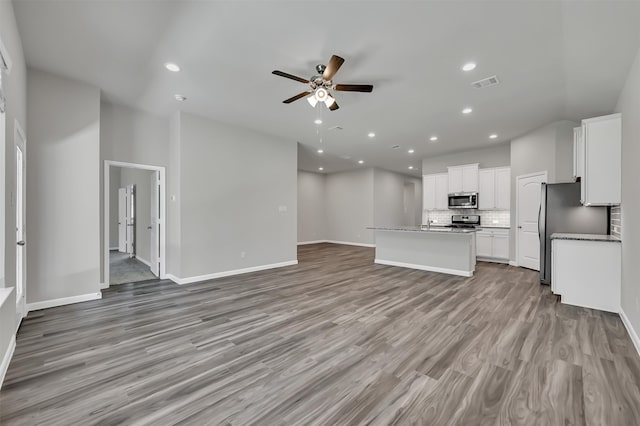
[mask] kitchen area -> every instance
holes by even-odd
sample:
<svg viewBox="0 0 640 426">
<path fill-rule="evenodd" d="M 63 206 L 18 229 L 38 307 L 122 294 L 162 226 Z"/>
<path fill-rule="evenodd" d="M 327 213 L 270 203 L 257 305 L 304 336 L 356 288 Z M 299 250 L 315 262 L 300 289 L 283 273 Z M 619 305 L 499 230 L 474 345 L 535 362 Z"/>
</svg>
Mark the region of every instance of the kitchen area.
<svg viewBox="0 0 640 426">
<path fill-rule="evenodd" d="M 620 218 L 621 168 L 621 114 L 584 119 L 580 126 L 574 128 L 569 158 L 572 177 L 563 181 L 549 178 L 547 171 L 513 176 L 510 166 L 484 167 L 482 163 L 454 164 L 446 166 L 446 172 L 423 174 L 423 218 L 421 226 L 374 226 L 376 246 L 375 263 L 471 277 L 476 269 L 476 261 L 500 263 L 540 270 L 540 285 L 549 285 L 552 292 L 560 297 L 562 303 L 614 312 L 620 311 L 621 262 Z"/>
</svg>

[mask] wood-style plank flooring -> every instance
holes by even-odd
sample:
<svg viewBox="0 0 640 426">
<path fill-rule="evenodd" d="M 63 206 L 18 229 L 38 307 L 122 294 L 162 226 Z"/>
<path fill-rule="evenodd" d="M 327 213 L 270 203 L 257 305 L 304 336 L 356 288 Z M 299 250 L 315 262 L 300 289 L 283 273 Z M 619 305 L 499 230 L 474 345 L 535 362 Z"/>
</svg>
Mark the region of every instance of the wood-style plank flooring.
<svg viewBox="0 0 640 426">
<path fill-rule="evenodd" d="M 19 332 L 16 351 L 0 394 L 0 425 L 167 425 L 398 424 L 449 425 L 640 425 L 640 359 L 617 315 L 563 305 L 538 280 L 538 273 L 505 265 L 481 263 L 472 279 L 373 264 L 373 249 L 321 244 L 301 247 L 297 266 L 182 286 L 166 281 L 118 285 L 102 293 L 104 299 L 29 313 Z"/>
</svg>

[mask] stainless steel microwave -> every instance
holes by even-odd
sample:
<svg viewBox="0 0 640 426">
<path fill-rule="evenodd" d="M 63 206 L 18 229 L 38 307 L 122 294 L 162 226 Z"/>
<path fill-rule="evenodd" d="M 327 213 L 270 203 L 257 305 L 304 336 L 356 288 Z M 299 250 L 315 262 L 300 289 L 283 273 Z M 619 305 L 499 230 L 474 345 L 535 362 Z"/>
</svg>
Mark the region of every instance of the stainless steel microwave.
<svg viewBox="0 0 640 426">
<path fill-rule="evenodd" d="M 448 194 L 448 205 L 449 209 L 478 209 L 478 192 L 471 192 L 469 193 L 452 193 Z"/>
</svg>

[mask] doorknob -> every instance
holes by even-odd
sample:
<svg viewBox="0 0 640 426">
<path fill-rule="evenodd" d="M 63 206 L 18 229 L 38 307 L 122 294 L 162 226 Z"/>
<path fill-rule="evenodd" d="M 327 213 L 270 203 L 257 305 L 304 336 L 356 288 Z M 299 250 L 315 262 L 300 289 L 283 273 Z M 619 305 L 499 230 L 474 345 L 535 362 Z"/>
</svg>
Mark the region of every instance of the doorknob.
<svg viewBox="0 0 640 426">
<path fill-rule="evenodd" d="M 148 230 L 152 230 L 153 229 L 152 226 L 148 226 L 147 228 Z"/>
<path fill-rule="evenodd" d="M 23 246 L 27 243 L 23 240 L 19 241 L 17 243 L 18 246 Z"/>
<path fill-rule="evenodd" d="M 523 226 L 518 226 L 518 229 L 521 229 L 522 227 Z"/>
</svg>

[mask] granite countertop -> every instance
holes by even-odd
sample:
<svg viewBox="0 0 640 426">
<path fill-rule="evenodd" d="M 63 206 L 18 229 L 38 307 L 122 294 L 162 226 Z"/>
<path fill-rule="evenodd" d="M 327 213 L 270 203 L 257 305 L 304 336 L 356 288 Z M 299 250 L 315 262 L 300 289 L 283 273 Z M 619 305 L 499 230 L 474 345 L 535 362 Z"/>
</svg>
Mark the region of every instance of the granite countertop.
<svg viewBox="0 0 640 426">
<path fill-rule="evenodd" d="M 484 228 L 501 229 L 509 229 L 512 227 L 508 226 L 492 225 L 481 225 L 477 227 L 480 228 Z"/>
<path fill-rule="evenodd" d="M 552 239 L 573 240 L 593 241 L 614 242 L 621 243 L 621 240 L 611 235 L 595 234 L 564 233 L 553 233 L 550 238 Z"/>
<path fill-rule="evenodd" d="M 476 225 L 476 229 L 484 229 L 488 228 L 495 229 L 510 229 L 510 226 L 490 225 L 478 225 L 477 227 Z M 430 224 L 431 229 L 432 228 L 441 228 L 448 227 L 451 225 L 449 224 L 443 224 L 437 223 L 439 224 Z M 428 225 L 421 225 L 425 227 Z"/>
<path fill-rule="evenodd" d="M 445 226 L 429 226 L 431 227 L 423 226 L 379 226 L 377 227 L 367 227 L 367 229 L 389 231 L 417 232 L 447 233 L 466 234 L 476 232 L 476 229 L 469 229 L 449 228 Z"/>
</svg>

